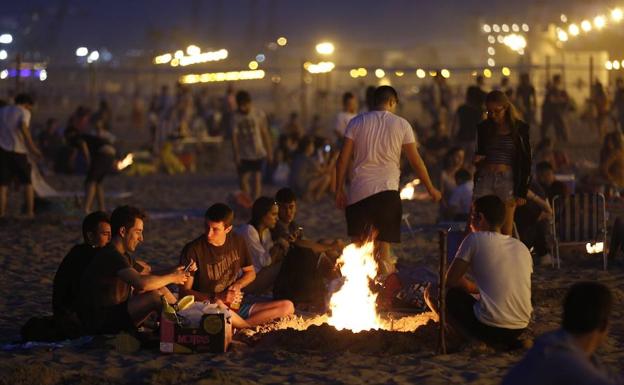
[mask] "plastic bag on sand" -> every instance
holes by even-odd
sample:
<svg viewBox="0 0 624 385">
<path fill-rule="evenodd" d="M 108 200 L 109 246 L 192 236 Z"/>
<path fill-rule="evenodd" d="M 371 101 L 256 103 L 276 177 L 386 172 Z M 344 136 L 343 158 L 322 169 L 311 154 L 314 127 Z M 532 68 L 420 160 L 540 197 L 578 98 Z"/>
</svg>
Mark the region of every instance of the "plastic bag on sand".
<svg viewBox="0 0 624 385">
<path fill-rule="evenodd" d="M 231 315 L 228 308 L 217 304 L 212 304 L 204 302 L 196 302 L 187 308 L 178 312 L 178 316 L 184 320 L 183 322 L 185 327 L 199 328 L 201 319 L 204 314 L 225 314 L 225 318 L 228 319 L 232 316 Z"/>
</svg>

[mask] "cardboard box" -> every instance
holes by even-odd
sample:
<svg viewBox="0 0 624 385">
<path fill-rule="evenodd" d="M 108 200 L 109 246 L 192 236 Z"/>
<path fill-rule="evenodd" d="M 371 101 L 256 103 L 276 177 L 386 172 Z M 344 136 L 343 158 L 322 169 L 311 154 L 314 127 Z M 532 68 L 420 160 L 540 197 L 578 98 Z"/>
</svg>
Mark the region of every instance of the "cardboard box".
<svg viewBox="0 0 624 385">
<path fill-rule="evenodd" d="M 232 339 L 232 330 L 231 319 L 226 317 L 224 313 L 216 313 L 212 314 L 204 314 L 201 319 L 198 327 L 185 327 L 180 325 L 164 316 L 161 317 L 160 332 L 160 350 L 164 353 L 195 353 L 210 352 L 217 353 L 226 351 Z"/>
</svg>

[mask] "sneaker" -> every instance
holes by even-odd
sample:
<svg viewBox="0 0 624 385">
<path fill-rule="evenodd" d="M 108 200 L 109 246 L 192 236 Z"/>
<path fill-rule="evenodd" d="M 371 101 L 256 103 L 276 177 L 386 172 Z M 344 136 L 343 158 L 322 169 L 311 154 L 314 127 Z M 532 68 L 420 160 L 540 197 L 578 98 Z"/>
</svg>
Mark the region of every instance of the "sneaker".
<svg viewBox="0 0 624 385">
<path fill-rule="evenodd" d="M 540 257 L 540 265 L 543 266 L 552 266 L 554 261 L 552 255 L 549 253 L 545 254 Z"/>
</svg>

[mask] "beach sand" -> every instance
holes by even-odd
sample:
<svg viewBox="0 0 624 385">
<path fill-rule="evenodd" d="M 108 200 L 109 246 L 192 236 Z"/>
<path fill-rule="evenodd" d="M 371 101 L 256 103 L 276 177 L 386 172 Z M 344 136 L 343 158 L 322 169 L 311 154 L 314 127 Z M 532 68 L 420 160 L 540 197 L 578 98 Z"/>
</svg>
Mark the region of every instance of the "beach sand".
<svg viewBox="0 0 624 385">
<path fill-rule="evenodd" d="M 437 337 L 435 324 L 431 323 L 412 333 L 369 332 L 357 336 L 348 331 L 339 332 L 328 326 L 315 326 L 305 331 L 277 330 L 279 323 L 245 338 L 238 338 L 225 354 L 165 355 L 154 349 L 144 349 L 129 355 L 116 351 L 104 337 L 85 347 L 68 347 L 54 350 L 40 349 L 0 353 L 0 384 L 309 384 L 497 384 L 510 366 L 518 360 L 523 352 L 501 353 L 474 346 L 462 346 L 459 351 L 445 355 L 436 355 Z M 80 214 L 75 210 L 67 215 L 45 215 L 35 221 L 11 219 L 0 223 L 0 343 L 18 341 L 20 327 L 30 316 L 50 313 L 53 276 L 60 261 L 73 244 L 80 241 Z M 113 176 L 104 183 L 108 191 L 133 191 L 133 196 L 122 201 L 108 201 L 110 209 L 116 203 L 134 204 L 161 215 L 167 211 L 184 210 L 177 218 L 147 220 L 145 227 L 145 243 L 140 246 L 136 255 L 157 267 L 175 264 L 182 246 L 202 233 L 203 221 L 191 214 L 203 212 L 210 204 L 219 201 L 236 188 L 233 170 L 226 168 L 203 173 L 168 176 L 152 175 L 143 177 Z M 616 299 L 610 337 L 599 353 L 608 366 L 620 371 L 624 370 L 624 270 L 622 264 L 612 265 L 606 273 L 601 270 L 601 257 L 586 257 L 580 249 L 564 253 L 561 270 L 535 265 L 533 280 L 534 321 L 530 327 L 530 335 L 534 336 L 557 327 L 560 317 L 560 304 L 567 287 L 579 280 L 598 280 L 612 287 Z M 297 217 L 307 236 L 316 238 L 346 236 L 345 220 L 329 197 L 317 204 L 300 202 Z M 437 236 L 433 233 L 418 233 L 414 235 L 404 234 L 403 242 L 394 250 L 402 262 L 437 269 Z M 437 210 L 432 203 L 408 202 L 403 208 L 412 214 L 412 225 L 432 223 Z M 62 176 L 48 181 L 59 190 L 81 190 L 82 177 Z M 21 200 L 21 196 L 13 193 L 11 201 Z M 271 186 L 265 192 L 274 193 L 276 188 Z M 280 326 L 300 322 L 293 319 Z"/>
</svg>

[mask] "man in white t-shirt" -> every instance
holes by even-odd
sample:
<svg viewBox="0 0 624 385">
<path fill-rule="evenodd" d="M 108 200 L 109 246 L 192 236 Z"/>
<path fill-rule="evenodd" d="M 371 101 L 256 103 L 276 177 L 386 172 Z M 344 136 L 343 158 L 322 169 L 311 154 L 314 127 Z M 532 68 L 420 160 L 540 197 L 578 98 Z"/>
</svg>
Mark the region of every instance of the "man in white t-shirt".
<svg viewBox="0 0 624 385">
<path fill-rule="evenodd" d="M 521 241 L 500 233 L 505 214 L 505 206 L 501 199 L 494 195 L 486 195 L 474 201 L 471 222 L 472 232 L 462 242 L 447 272 L 447 284 L 448 290 L 446 299 L 449 322 L 460 332 L 496 347 L 516 348 L 521 346 L 518 338 L 528 325 L 532 314 L 531 293 L 532 258 L 528 249 Z M 465 276 L 469 270 L 474 281 Z"/>
<path fill-rule="evenodd" d="M 354 94 L 350 92 L 343 93 L 342 104 L 342 111 L 339 112 L 336 117 L 334 129 L 334 132 L 336 136 L 336 142 L 339 148 L 341 147 L 344 140 L 346 129 L 350 120 L 356 116 L 358 106 L 357 99 Z"/>
<path fill-rule="evenodd" d="M 398 101 L 398 95 L 392 87 L 382 86 L 376 89 L 374 96 L 376 110 L 361 114 L 352 119 L 347 126 L 344 144 L 337 163 L 337 179 L 336 204 L 339 209 L 345 209 L 348 233 L 355 242 L 362 242 L 376 232 L 375 243 L 376 255 L 381 267 L 380 275 L 388 275 L 394 272 L 394 264 L 390 260 L 390 242 L 396 243 L 400 242 L 400 227 L 402 215 L 402 208 L 399 193 L 400 163 L 401 153 L 404 152 L 417 175 L 429 192 L 434 201 L 440 201 L 441 193 L 433 186 L 425 165 L 418 152 L 414 133 L 409 123 L 404 119 L 394 114 Z M 345 191 L 344 183 L 350 158 L 354 157 L 351 172 L 352 177 L 348 195 Z"/>
<path fill-rule="evenodd" d="M 5 216 L 7 204 L 8 186 L 13 180 L 24 186 L 26 217 L 34 217 L 34 192 L 31 181 L 31 166 L 27 157 L 28 153 L 37 158 L 42 158 L 41 153 L 34 143 L 30 131 L 31 110 L 34 103 L 32 97 L 26 94 L 20 94 L 15 97 L 15 105 L 9 105 L 0 109 L 0 217 Z"/>
<path fill-rule="evenodd" d="M 257 199 L 261 194 L 261 176 L 262 166 L 266 160 L 269 164 L 272 160 L 272 153 L 270 133 L 269 134 L 268 123 L 265 113 L 259 109 L 253 107 L 250 94 L 245 91 L 239 91 L 236 95 L 237 110 L 234 115 L 233 122 L 232 142 L 235 161 L 238 169 L 241 190 L 253 199 Z M 253 177 L 253 183 L 250 187 L 250 177 Z"/>
</svg>

